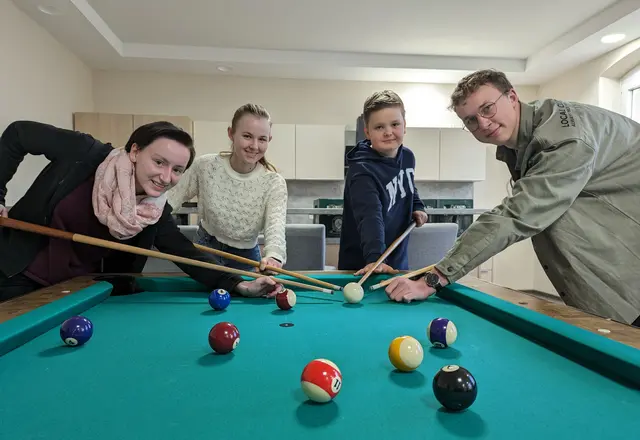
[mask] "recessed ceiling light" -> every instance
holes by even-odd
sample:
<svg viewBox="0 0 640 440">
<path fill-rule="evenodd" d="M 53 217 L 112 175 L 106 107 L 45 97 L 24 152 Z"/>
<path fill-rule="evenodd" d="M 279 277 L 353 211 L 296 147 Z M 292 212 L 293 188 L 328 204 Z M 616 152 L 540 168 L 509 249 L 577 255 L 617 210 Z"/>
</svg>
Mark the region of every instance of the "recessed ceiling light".
<svg viewBox="0 0 640 440">
<path fill-rule="evenodd" d="M 218 66 L 217 69 L 218 70 L 222 72 L 228 72 L 232 70 L 231 67 L 225 66 Z"/>
<path fill-rule="evenodd" d="M 62 15 L 62 12 L 58 9 L 52 6 L 49 6 L 39 5 L 37 9 L 41 12 L 48 15 L 54 15 L 52 16 L 58 15 Z"/>
<path fill-rule="evenodd" d="M 625 38 L 625 34 L 610 34 L 601 38 L 601 42 L 607 44 L 615 43 L 620 41 L 624 39 Z"/>
</svg>

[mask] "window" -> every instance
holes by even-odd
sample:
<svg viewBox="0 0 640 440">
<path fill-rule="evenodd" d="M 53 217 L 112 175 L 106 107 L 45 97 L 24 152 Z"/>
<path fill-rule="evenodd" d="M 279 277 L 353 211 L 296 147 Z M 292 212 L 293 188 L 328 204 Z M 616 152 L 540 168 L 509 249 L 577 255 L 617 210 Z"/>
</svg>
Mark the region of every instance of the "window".
<svg viewBox="0 0 640 440">
<path fill-rule="evenodd" d="M 631 112 L 630 116 L 634 121 L 640 122 L 640 88 L 637 88 L 631 91 Z"/>
<path fill-rule="evenodd" d="M 622 78 L 621 85 L 623 112 L 624 115 L 630 117 L 636 121 L 640 122 L 640 64 L 629 73 L 629 74 Z"/>
</svg>

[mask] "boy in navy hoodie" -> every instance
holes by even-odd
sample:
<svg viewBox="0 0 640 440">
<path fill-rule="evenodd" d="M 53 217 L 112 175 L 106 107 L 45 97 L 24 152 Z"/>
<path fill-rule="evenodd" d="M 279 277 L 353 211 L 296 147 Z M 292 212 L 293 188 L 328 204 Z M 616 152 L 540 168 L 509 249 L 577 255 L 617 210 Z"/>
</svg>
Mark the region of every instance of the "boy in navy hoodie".
<svg viewBox="0 0 640 440">
<path fill-rule="evenodd" d="M 349 168 L 345 178 L 344 203 L 338 266 L 339 270 L 355 270 L 357 275 L 365 274 L 393 242 L 415 221 L 418 228 L 428 220 L 414 182 L 415 158 L 413 153 L 402 144 L 406 130 L 404 103 L 396 93 L 389 90 L 375 93 L 365 101 L 363 113 L 366 140 L 360 142 L 347 156 Z M 409 237 L 406 237 L 377 269 L 375 273 L 393 273 L 408 269 L 407 249 Z"/>
</svg>

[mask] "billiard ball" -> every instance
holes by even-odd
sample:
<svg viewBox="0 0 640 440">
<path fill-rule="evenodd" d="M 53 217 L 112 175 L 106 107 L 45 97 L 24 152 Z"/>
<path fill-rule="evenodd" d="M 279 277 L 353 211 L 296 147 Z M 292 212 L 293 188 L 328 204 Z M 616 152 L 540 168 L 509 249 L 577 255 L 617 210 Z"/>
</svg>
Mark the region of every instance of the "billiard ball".
<svg viewBox="0 0 640 440">
<path fill-rule="evenodd" d="M 475 379 L 471 373 L 464 368 L 457 365 L 448 365 L 441 368 L 434 377 L 432 385 L 434 394 L 436 398 L 442 406 L 452 411 L 461 411 L 466 409 L 472 405 L 476 399 L 477 395 L 477 384 Z"/>
<path fill-rule="evenodd" d="M 301 377 L 301 386 L 303 391 L 308 398 L 314 402 L 323 403 L 329 402 L 337 396 L 341 389 L 342 385 L 342 373 L 336 364 L 326 359 L 315 359 L 308 363 L 303 370 Z"/>
<path fill-rule="evenodd" d="M 364 291 L 361 285 L 354 282 L 352 282 L 343 287 L 343 293 L 345 300 L 349 303 L 358 303 L 362 300 L 364 295 Z"/>
<path fill-rule="evenodd" d="M 446 318 L 434 318 L 429 324 L 427 330 L 427 336 L 434 347 L 441 348 L 446 348 L 455 342 L 457 338 L 457 328 L 453 322 Z"/>
<path fill-rule="evenodd" d="M 288 310 L 294 307 L 296 303 L 296 295 L 291 289 L 286 289 L 277 293 L 275 297 L 276 305 L 282 310 Z"/>
<path fill-rule="evenodd" d="M 66 345 L 73 346 L 80 346 L 86 343 L 93 335 L 93 325 L 91 321 L 85 317 L 81 316 L 74 316 L 69 318 L 63 322 L 60 328 L 60 336 Z"/>
<path fill-rule="evenodd" d="M 209 297 L 209 303 L 212 308 L 216 310 L 222 310 L 226 308 L 230 303 L 231 298 L 229 292 L 223 289 L 214 289 L 211 293 Z"/>
<path fill-rule="evenodd" d="M 410 336 L 401 336 L 393 339 L 388 350 L 388 356 L 393 366 L 398 370 L 407 372 L 412 371 L 419 367 L 423 360 L 424 354 L 422 344 L 414 338 Z"/>
<path fill-rule="evenodd" d="M 225 354 L 229 353 L 235 349 L 239 343 L 240 339 L 239 329 L 233 324 L 229 322 L 221 322 L 214 325 L 210 331 L 208 337 L 210 347 L 216 352 L 220 354 Z"/>
</svg>

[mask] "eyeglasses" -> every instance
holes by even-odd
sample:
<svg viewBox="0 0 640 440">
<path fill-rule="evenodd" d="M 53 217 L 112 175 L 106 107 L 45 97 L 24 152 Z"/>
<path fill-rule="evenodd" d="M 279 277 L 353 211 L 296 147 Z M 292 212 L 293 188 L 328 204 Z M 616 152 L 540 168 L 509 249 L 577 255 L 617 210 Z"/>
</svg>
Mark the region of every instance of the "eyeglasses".
<svg viewBox="0 0 640 440">
<path fill-rule="evenodd" d="M 464 128 L 465 129 L 471 132 L 478 130 L 479 124 L 477 116 L 479 116 L 486 119 L 491 118 L 496 115 L 497 111 L 497 107 L 496 103 L 506 94 L 503 93 L 494 101 L 483 106 L 480 110 L 476 115 L 467 117 L 463 120 Z"/>
</svg>

